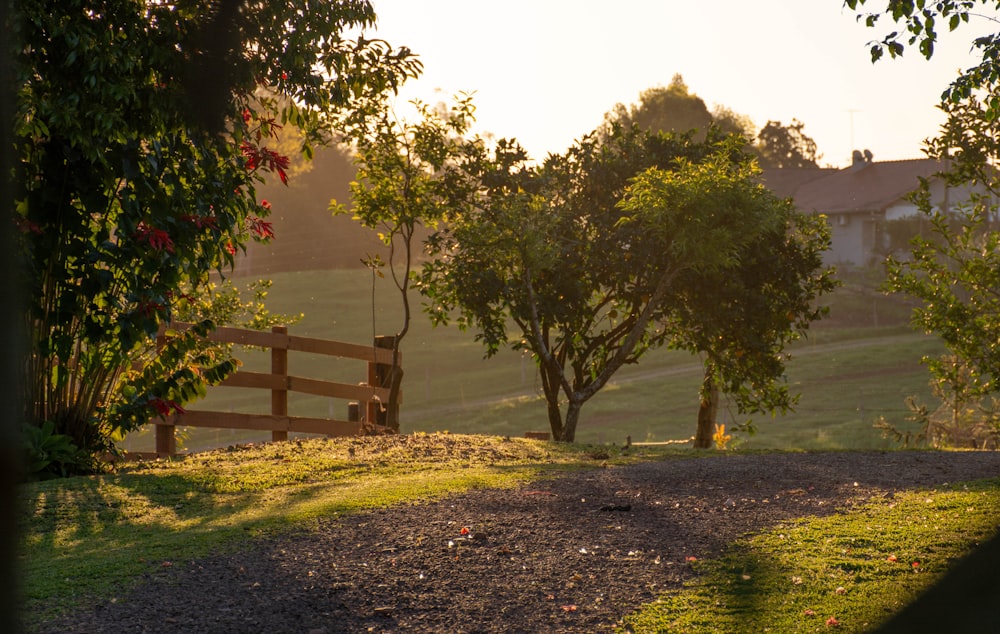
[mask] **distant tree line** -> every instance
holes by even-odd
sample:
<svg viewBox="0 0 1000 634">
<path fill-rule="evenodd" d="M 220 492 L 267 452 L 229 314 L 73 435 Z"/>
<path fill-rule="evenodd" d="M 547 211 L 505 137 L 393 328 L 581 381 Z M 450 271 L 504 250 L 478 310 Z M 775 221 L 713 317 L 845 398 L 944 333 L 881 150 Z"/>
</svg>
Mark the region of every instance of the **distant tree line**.
<svg viewBox="0 0 1000 634">
<path fill-rule="evenodd" d="M 804 133 L 804 124 L 794 119 L 787 125 L 777 121 L 768 121 L 763 128 L 756 130 L 753 121 L 725 106 L 717 105 L 710 111 L 703 100 L 690 90 L 680 74 L 675 74 L 669 85 L 648 88 L 640 94 L 638 103 L 630 105 L 617 104 L 605 117 L 607 123 L 616 123 L 626 126 L 633 125 L 652 132 L 684 133 L 693 130 L 695 139 L 705 139 L 709 129 L 714 128 L 726 134 L 736 134 L 745 137 L 749 143 L 748 151 L 755 156 L 761 168 L 819 168 L 817 146 L 813 139 Z"/>
</svg>

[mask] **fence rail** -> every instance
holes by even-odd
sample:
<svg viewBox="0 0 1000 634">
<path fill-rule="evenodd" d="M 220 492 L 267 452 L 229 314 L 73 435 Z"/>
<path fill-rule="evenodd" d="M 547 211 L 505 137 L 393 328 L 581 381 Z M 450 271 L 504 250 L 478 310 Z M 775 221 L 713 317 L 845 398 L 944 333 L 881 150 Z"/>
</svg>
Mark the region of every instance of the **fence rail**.
<svg viewBox="0 0 1000 634">
<path fill-rule="evenodd" d="M 164 420 L 151 421 L 155 426 L 155 456 L 165 457 L 176 454 L 175 428 L 179 426 L 272 431 L 272 441 L 286 441 L 289 432 L 321 434 L 331 437 L 357 435 L 367 431 L 390 431 L 378 425 L 382 404 L 388 402 L 390 388 L 380 386 L 393 362 L 393 350 L 384 346 L 387 338 L 380 337 L 370 346 L 313 338 L 289 335 L 285 326 L 274 326 L 270 333 L 227 327 L 218 328 L 206 337 L 211 341 L 269 348 L 271 352 L 271 372 L 237 371 L 222 382 L 220 386 L 269 390 L 271 394 L 271 414 L 256 414 L 195 410 L 175 414 Z M 290 375 L 288 371 L 288 354 L 291 350 L 368 362 L 366 383 L 350 384 Z M 293 392 L 355 401 L 364 406 L 356 409 L 359 415 L 349 420 L 293 416 L 288 413 L 288 392 Z M 188 323 L 173 323 L 168 328 L 172 330 L 186 330 L 193 325 Z"/>
</svg>

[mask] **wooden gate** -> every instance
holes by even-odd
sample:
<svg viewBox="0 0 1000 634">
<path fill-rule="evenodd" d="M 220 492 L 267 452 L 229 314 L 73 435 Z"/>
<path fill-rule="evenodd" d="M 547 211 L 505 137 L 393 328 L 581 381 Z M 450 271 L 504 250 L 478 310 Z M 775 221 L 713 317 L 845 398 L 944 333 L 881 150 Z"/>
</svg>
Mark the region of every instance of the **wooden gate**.
<svg viewBox="0 0 1000 634">
<path fill-rule="evenodd" d="M 176 454 L 175 427 L 180 426 L 272 431 L 272 441 L 286 441 L 289 432 L 320 434 L 330 437 L 358 435 L 362 433 L 392 433 L 392 431 L 377 424 L 381 404 L 387 402 L 390 389 L 372 384 L 390 373 L 385 369 L 392 366 L 392 350 L 379 341 L 371 346 L 289 335 L 286 326 L 276 326 L 269 332 L 223 327 L 217 328 L 207 338 L 212 341 L 269 348 L 271 353 L 271 372 L 237 371 L 219 385 L 225 386 L 269 390 L 271 397 L 271 414 L 257 414 L 196 410 L 186 410 L 162 420 L 155 420 L 156 456 L 163 457 Z M 348 384 L 289 375 L 289 351 L 296 351 L 366 361 L 368 365 L 366 381 L 358 384 Z M 294 392 L 348 400 L 362 405 L 355 420 L 291 416 L 288 411 L 288 392 Z M 192 326 L 187 323 L 174 323 L 169 327 L 174 330 L 184 330 Z"/>
</svg>

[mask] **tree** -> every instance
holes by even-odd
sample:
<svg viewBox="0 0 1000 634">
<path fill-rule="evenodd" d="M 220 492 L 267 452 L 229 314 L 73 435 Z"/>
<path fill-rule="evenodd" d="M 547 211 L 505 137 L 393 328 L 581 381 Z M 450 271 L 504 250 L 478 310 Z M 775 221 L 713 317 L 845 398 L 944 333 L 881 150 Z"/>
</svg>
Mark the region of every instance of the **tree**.
<svg viewBox="0 0 1000 634">
<path fill-rule="evenodd" d="M 945 209 L 933 207 L 927 180 L 914 198 L 931 228 L 931 235 L 915 237 L 910 255 L 888 259 L 887 291 L 907 294 L 922 302 L 914 311 L 914 326 L 942 337 L 950 355 L 940 360 L 926 360 L 940 392 L 953 394 L 952 403 L 964 402 L 1000 390 L 1000 348 L 996 345 L 1000 334 L 1000 304 L 994 292 L 1000 287 L 997 252 L 1000 242 L 995 201 L 1000 189 L 996 166 L 1000 158 L 1000 146 L 997 142 L 1000 110 L 1000 33 L 975 38 L 972 46 L 982 54 L 982 62 L 962 72 L 942 93 L 941 107 L 947 117 L 939 135 L 927 143 L 926 154 L 949 165 L 940 176 L 949 187 L 981 188 L 985 195 L 975 196 L 966 204 Z M 903 31 L 896 30 L 871 43 L 871 58 L 874 63 L 888 52 L 891 59 L 903 55 L 907 46 L 915 46 L 923 57 L 932 58 L 938 37 L 938 25 L 946 22 L 949 31 L 954 31 L 975 17 L 976 6 L 1000 8 L 996 0 L 944 0 L 930 5 L 892 0 L 883 12 L 858 15 L 860 21 L 875 29 L 883 17 L 903 26 Z M 866 4 L 863 0 L 846 0 L 847 7 L 858 11 Z"/>
<path fill-rule="evenodd" d="M 803 132 L 804 124 L 795 119 L 787 126 L 778 121 L 770 121 L 756 134 L 753 120 L 723 105 L 716 105 L 710 112 L 702 99 L 690 91 L 681 75 L 677 73 L 668 87 L 657 86 L 641 92 L 639 103 L 628 106 L 617 104 L 605 117 L 606 123 L 616 123 L 626 127 L 634 125 L 646 131 L 684 133 L 695 130 L 694 139 L 704 139 L 707 130 L 712 127 L 722 134 L 736 134 L 755 142 L 751 150 L 757 157 L 762 168 L 817 168 L 818 153 L 815 141 Z"/>
<path fill-rule="evenodd" d="M 636 363 L 645 351 L 669 341 L 686 320 L 677 313 L 676 301 L 682 297 L 677 283 L 686 275 L 691 288 L 738 266 L 746 248 L 763 235 L 785 227 L 785 216 L 776 212 L 782 204 L 757 183 L 754 170 L 734 139 L 724 140 L 710 134 L 706 142 L 693 142 L 691 135 L 669 136 L 613 125 L 608 130 L 585 137 L 564 154 L 551 156 L 540 169 L 528 166 L 524 152 L 516 144 L 503 142 L 476 162 L 473 177 L 483 184 L 477 198 L 449 219 L 448 230 L 431 240 L 432 252 L 439 257 L 425 266 L 422 283 L 434 319 L 445 324 L 456 309 L 460 327 L 475 327 L 490 356 L 505 345 L 530 350 L 538 362 L 553 438 L 569 442 L 574 439 L 581 409 L 625 363 Z M 509 322 L 520 332 L 508 338 Z"/>
<path fill-rule="evenodd" d="M 818 168 L 817 159 L 818 159 L 816 142 L 803 132 L 804 124 L 793 118 L 792 123 L 787 126 L 778 121 L 769 121 L 758 133 L 754 151 L 762 168 Z"/>
<path fill-rule="evenodd" d="M 267 173 L 285 181 L 288 159 L 267 145 L 281 122 L 301 129 L 307 134 L 302 150 L 308 155 L 336 111 L 398 85 L 420 67 L 407 50 L 394 51 L 383 42 L 343 38 L 344 30 L 372 25 L 375 16 L 368 1 L 251 3 L 230 0 L 171 3 L 137 0 L 38 1 L 17 3 L 12 11 L 10 45 L 16 78 L 15 149 L 20 188 L 15 197 L 16 219 L 28 289 L 26 324 L 30 339 L 25 362 L 27 419 L 37 427 L 48 421 L 93 456 L 111 447 L 109 439 L 158 415 L 167 415 L 234 368 L 232 359 L 201 355 L 187 335 L 172 336 L 158 352 L 149 343 L 186 291 L 204 284 L 209 273 L 232 265 L 234 255 L 248 240 L 269 238 L 268 207 L 255 199 L 255 186 Z M 207 321 L 196 332 L 212 328 Z"/>
<path fill-rule="evenodd" d="M 675 74 L 668 86 L 657 86 L 644 90 L 640 95 L 639 103 L 628 107 L 618 103 L 613 110 L 604 117 L 609 123 L 614 122 L 626 127 L 633 125 L 653 133 L 664 132 L 684 133 L 694 130 L 698 130 L 698 138 L 704 139 L 706 131 L 714 120 L 705 103 L 700 97 L 690 91 L 680 74 Z"/>
<path fill-rule="evenodd" d="M 409 291 L 413 275 L 418 233 L 422 226 L 433 230 L 445 216 L 453 200 L 462 198 L 462 179 L 457 177 L 457 164 L 466 152 L 465 136 L 473 121 L 474 108 L 468 95 L 457 98 L 451 109 L 435 108 L 416 102 L 419 121 L 411 123 L 399 119 L 384 100 L 375 101 L 375 113 L 363 119 L 364 125 L 346 127 L 345 132 L 356 148 L 359 168 L 356 181 L 351 184 L 352 211 L 355 219 L 367 227 L 380 230 L 380 237 L 389 250 L 389 260 L 386 264 L 377 256 L 367 256 L 365 264 L 381 275 L 381 268 L 387 268 L 401 298 L 403 322 L 393 338 L 394 360 L 388 377 L 390 391 L 385 424 L 392 429 L 399 430 L 399 399 L 404 371 L 396 361 L 402 341 L 408 332 L 411 320 Z M 350 213 L 346 206 L 332 200 L 331 206 L 335 214 Z"/>
<path fill-rule="evenodd" d="M 720 392 L 733 396 L 740 413 L 785 413 L 794 407 L 798 397 L 790 392 L 783 380 L 787 358 L 786 345 L 804 335 L 811 322 L 820 319 L 828 311 L 817 304 L 818 297 L 836 288 L 832 269 L 823 266 L 822 254 L 829 246 L 829 228 L 825 217 L 798 213 L 789 201 L 768 200 L 771 223 L 744 245 L 737 257 L 739 265 L 719 269 L 709 274 L 701 271 L 682 274 L 669 301 L 673 309 L 665 326 L 670 332 L 671 346 L 698 354 L 703 359 L 704 369 L 694 447 L 711 448 Z"/>
<path fill-rule="evenodd" d="M 755 132 L 755 124 L 749 116 L 739 113 L 724 105 L 716 104 L 711 111 L 713 123 L 723 134 L 736 134 L 742 136 L 747 139 L 752 139 Z"/>
</svg>

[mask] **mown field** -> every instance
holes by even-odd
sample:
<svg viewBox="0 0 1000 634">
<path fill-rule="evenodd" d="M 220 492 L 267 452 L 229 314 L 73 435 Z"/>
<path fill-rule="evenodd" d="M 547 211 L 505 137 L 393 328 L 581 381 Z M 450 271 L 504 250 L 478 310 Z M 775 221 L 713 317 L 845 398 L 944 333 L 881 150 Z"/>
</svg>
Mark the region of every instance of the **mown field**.
<svg viewBox="0 0 1000 634">
<path fill-rule="evenodd" d="M 802 397 L 796 411 L 782 417 L 754 416 L 756 435 L 737 434 L 736 441 L 750 448 L 864 449 L 888 446 L 871 424 L 881 415 L 904 426 L 905 398 L 912 394 L 929 401 L 928 376 L 919 359 L 942 352 L 939 342 L 913 332 L 906 324 L 907 308 L 875 293 L 843 289 L 830 299 L 831 318 L 813 329 L 808 338 L 794 345 L 786 379 Z M 402 431 L 443 431 L 520 436 L 526 431 L 549 429 L 533 360 L 508 350 L 486 360 L 473 332 L 462 332 L 455 327 L 433 328 L 424 314 L 418 313 L 403 344 L 404 388 Z M 577 439 L 586 443 L 615 443 L 685 439 L 693 435 L 701 370 L 699 359 L 686 353 L 658 349 L 622 372 L 584 408 Z M 391 334 L 400 327 L 401 313 L 398 296 L 388 280 L 376 280 L 374 311 L 371 275 L 359 265 L 358 270 L 310 271 L 275 274 L 268 302 L 272 312 L 305 315 L 290 331 L 296 334 L 360 343 L 370 342 L 374 334 Z M 292 375 L 356 382 L 364 380 L 364 363 L 294 353 L 288 362 Z M 269 412 L 269 396 L 264 392 L 235 388 L 215 388 L 205 401 L 192 404 L 191 408 L 258 413 Z M 266 439 L 267 435 L 227 430 L 190 429 L 182 434 L 183 447 L 193 450 Z M 346 401 L 291 394 L 290 411 L 293 415 L 346 417 Z M 266 352 L 239 351 L 246 368 L 267 370 Z M 151 433 L 139 432 L 126 439 L 124 446 L 135 451 L 152 448 Z M 726 400 L 719 418 L 730 427 L 747 420 Z"/>
</svg>

